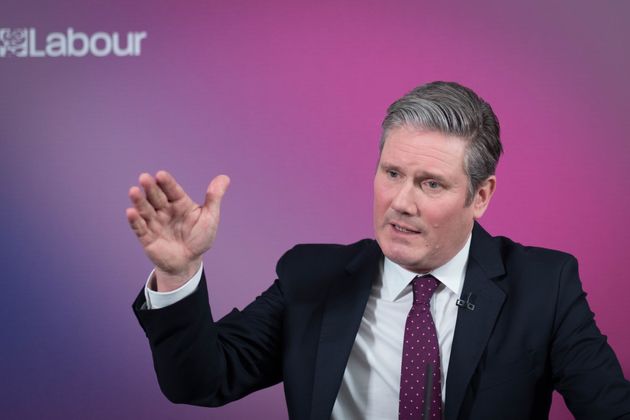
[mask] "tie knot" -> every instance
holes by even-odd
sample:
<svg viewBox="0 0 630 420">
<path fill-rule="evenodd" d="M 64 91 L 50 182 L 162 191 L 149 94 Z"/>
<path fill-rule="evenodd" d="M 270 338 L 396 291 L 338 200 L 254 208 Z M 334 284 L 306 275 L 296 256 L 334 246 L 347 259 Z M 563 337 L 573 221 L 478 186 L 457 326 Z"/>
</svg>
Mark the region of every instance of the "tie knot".
<svg viewBox="0 0 630 420">
<path fill-rule="evenodd" d="M 414 299 L 414 305 L 419 304 L 428 305 L 431 298 L 438 286 L 439 282 L 436 278 L 431 275 L 421 276 L 423 277 L 417 276 L 412 280 L 412 284 Z"/>
</svg>

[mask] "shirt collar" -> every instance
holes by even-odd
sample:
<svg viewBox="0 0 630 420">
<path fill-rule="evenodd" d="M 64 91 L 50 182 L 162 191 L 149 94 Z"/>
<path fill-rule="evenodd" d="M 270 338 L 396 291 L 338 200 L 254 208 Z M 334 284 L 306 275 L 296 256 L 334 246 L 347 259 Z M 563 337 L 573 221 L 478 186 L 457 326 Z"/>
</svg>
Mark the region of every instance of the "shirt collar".
<svg viewBox="0 0 630 420">
<path fill-rule="evenodd" d="M 458 296 L 461 294 L 470 247 L 472 234 L 471 233 L 462 249 L 450 260 L 443 265 L 435 269 L 428 273 L 416 273 L 408 270 L 395 263 L 386 257 L 384 258 L 382 282 L 382 291 L 381 295 L 385 300 L 394 301 L 401 297 L 404 290 L 416 276 L 431 274 L 453 293 Z"/>
</svg>

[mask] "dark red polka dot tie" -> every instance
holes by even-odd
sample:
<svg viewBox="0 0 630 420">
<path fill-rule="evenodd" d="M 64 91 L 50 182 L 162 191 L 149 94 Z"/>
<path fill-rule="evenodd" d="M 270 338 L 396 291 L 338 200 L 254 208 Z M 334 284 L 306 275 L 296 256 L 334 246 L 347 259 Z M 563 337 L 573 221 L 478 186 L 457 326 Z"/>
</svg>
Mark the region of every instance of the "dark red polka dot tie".
<svg viewBox="0 0 630 420">
<path fill-rule="evenodd" d="M 425 416 L 425 398 L 430 394 L 430 399 L 428 403 L 428 418 L 438 420 L 442 418 L 442 409 L 439 346 L 434 322 L 430 312 L 430 299 L 440 282 L 432 276 L 428 275 L 423 277 L 416 277 L 412 282 L 414 301 L 406 321 L 401 368 L 401 378 L 399 408 L 399 420 L 421 419 Z M 430 392 L 427 392 L 427 386 L 431 386 Z M 427 378 L 427 374 L 431 374 L 431 379 Z"/>
</svg>

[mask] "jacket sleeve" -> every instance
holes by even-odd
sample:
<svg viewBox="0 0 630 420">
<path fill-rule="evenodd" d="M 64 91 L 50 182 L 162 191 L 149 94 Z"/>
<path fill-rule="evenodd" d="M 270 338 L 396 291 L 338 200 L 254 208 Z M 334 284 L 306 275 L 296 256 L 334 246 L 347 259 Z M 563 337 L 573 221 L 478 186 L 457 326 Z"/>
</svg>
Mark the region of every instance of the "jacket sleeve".
<svg viewBox="0 0 630 420">
<path fill-rule="evenodd" d="M 601 334 L 594 320 L 594 315 L 590 310 L 579 279 L 577 261 L 570 256 L 562 268 L 557 296 L 556 314 L 554 324 L 554 332 L 550 352 L 553 379 L 555 388 L 562 394 L 569 409 L 577 419 L 601 419 L 630 418 L 630 384 L 624 377 L 619 363 L 605 336 Z"/>
<path fill-rule="evenodd" d="M 281 382 L 281 352 L 282 316 L 284 309 L 284 299 L 278 280 L 253 302 L 241 311 L 235 309 L 219 321 L 214 322 L 209 305 L 205 275 L 202 279 L 197 289 L 193 294 L 178 302 L 162 309 L 150 310 L 142 309 L 145 295 L 141 292 L 133 305 L 133 309 L 149 341 L 160 389 L 171 402 L 207 406 L 219 406 L 240 398 L 252 392 Z"/>
</svg>

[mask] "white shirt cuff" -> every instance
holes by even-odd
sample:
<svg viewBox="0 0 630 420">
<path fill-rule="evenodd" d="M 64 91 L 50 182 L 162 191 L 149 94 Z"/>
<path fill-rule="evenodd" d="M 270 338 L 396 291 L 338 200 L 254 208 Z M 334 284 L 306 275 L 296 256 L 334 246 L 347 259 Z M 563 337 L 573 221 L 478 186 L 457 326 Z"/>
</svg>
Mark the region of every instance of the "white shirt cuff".
<svg viewBox="0 0 630 420">
<path fill-rule="evenodd" d="M 193 293 L 199 285 L 203 269 L 203 262 L 200 267 L 193 277 L 177 289 L 167 292 L 159 292 L 149 289 L 149 283 L 154 275 L 154 270 L 150 273 L 145 286 L 145 296 L 147 309 L 159 309 L 173 304 L 185 298 Z"/>
</svg>

